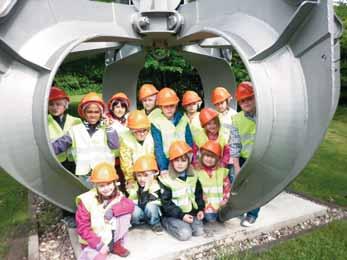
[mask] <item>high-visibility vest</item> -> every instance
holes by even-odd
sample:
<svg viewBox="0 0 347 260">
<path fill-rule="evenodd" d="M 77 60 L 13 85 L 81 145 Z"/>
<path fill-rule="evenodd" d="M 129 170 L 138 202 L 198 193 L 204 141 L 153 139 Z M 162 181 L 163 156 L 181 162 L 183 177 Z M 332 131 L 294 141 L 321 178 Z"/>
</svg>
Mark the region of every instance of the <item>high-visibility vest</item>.
<svg viewBox="0 0 347 260">
<path fill-rule="evenodd" d="M 169 175 L 163 176 L 158 176 L 161 183 L 171 189 L 172 195 L 172 200 L 176 206 L 177 206 L 181 209 L 183 213 L 190 213 L 193 208 L 198 210 L 198 206 L 195 199 L 195 192 L 197 181 L 197 176 L 188 176 L 185 182 L 178 178 L 174 178 Z"/>
<path fill-rule="evenodd" d="M 224 146 L 228 144 L 230 134 L 230 130 L 226 128 L 222 127 L 220 127 L 217 140 L 216 141 L 220 144 L 222 149 L 224 148 Z M 206 133 L 205 129 L 201 129 L 201 130 L 198 135 L 197 133 L 195 136 L 195 142 L 198 147 L 200 147 L 204 145 L 208 140 L 208 137 Z"/>
<path fill-rule="evenodd" d="M 49 140 L 52 141 L 57 139 L 61 137 L 67 133 L 70 129 L 72 126 L 82 123 L 81 119 L 76 117 L 71 116 L 67 114 L 66 117 L 64 126 L 63 130 L 53 117 L 49 114 L 48 115 L 48 124 Z M 73 161 L 73 157 L 71 153 L 71 152 L 70 148 L 67 152 L 59 153 L 61 154 L 56 155 L 59 162 L 64 162 L 67 158 L 69 161 Z"/>
<path fill-rule="evenodd" d="M 223 126 L 225 128 L 230 130 L 232 125 L 232 119 L 237 113 L 234 109 L 230 108 L 229 108 L 223 113 L 219 113 L 219 119 L 222 127 Z"/>
<path fill-rule="evenodd" d="M 118 120 L 114 120 L 112 124 L 111 123 L 111 128 L 116 130 L 119 138 L 125 133 L 129 130 L 126 126 L 126 125 L 121 124 Z M 112 151 L 115 158 L 119 157 L 119 149 L 113 149 Z"/>
<path fill-rule="evenodd" d="M 155 108 L 148 114 L 148 118 L 152 124 L 152 119 L 154 118 L 159 114 L 161 114 L 161 109 L 159 108 Z"/>
<path fill-rule="evenodd" d="M 81 201 L 88 212 L 89 212 L 90 216 L 91 228 L 96 235 L 100 237 L 102 242 L 107 245 L 111 242 L 112 238 L 112 223 L 106 223 L 104 219 L 105 214 L 107 210 L 120 201 L 121 197 L 120 195 L 114 199 L 104 209 L 103 205 L 98 202 L 96 198 L 97 192 L 95 188 L 76 197 L 76 204 L 78 206 Z M 79 242 L 82 244 L 87 245 L 88 243 L 79 236 Z"/>
<path fill-rule="evenodd" d="M 191 120 L 190 121 L 186 113 L 185 112 L 184 116 L 188 122 L 192 133 L 194 143 L 198 142 L 196 140 L 196 139 L 203 130 L 203 129 L 200 122 L 199 116 L 200 112 L 196 112 L 193 116 Z"/>
<path fill-rule="evenodd" d="M 87 175 L 98 163 L 105 162 L 109 162 L 110 164 L 114 164 L 114 157 L 111 150 L 108 145 L 106 131 L 104 126 L 100 127 L 91 137 L 87 131 L 85 126 L 83 123 L 74 126 L 69 130 L 69 134 L 72 139 L 72 153 L 75 159 L 76 167 L 76 175 Z"/>
<path fill-rule="evenodd" d="M 207 208 L 211 208 L 215 211 L 219 210 L 220 204 L 220 203 L 223 199 L 223 188 L 224 180 L 228 175 L 228 169 L 224 168 L 218 168 L 217 170 L 213 171 L 211 177 L 209 175 L 206 171 L 202 170 L 197 170 L 196 173 L 199 181 L 200 181 L 202 188 L 203 192 L 203 196 L 205 203 L 205 209 Z"/>
<path fill-rule="evenodd" d="M 170 146 L 173 141 L 177 140 L 181 140 L 185 141 L 186 125 L 187 127 L 188 123 L 187 117 L 182 116 L 182 117 L 179 122 L 176 126 L 161 113 L 157 114 L 155 114 L 155 115 L 152 119 L 152 123 L 153 123 L 155 127 L 159 129 L 161 133 L 163 144 L 163 149 L 166 156 L 168 157 L 168 151 Z"/>
<path fill-rule="evenodd" d="M 140 157 L 144 155 L 151 154 L 155 155 L 154 154 L 154 142 L 151 133 L 149 132 L 146 137 L 143 143 L 141 144 L 137 141 L 135 136 L 134 135 L 131 131 L 126 131 L 123 135 L 120 140 L 120 144 L 122 148 L 126 147 L 130 150 L 131 156 L 131 162 L 127 162 L 123 165 L 134 165 L 135 161 Z M 134 176 L 129 176 L 125 175 L 126 182 L 130 179 Z M 124 172 L 126 173 L 127 171 L 124 167 Z"/>
<path fill-rule="evenodd" d="M 248 118 L 244 115 L 244 111 L 242 111 L 233 117 L 233 124 L 238 130 L 240 137 L 242 146 L 240 156 L 246 159 L 249 157 L 253 147 L 256 133 L 256 122 Z"/>
<path fill-rule="evenodd" d="M 131 188 L 127 189 L 128 194 L 129 194 L 128 198 L 134 202 L 136 204 L 138 204 L 138 192 L 139 188 L 138 183 L 135 183 Z M 157 191 L 160 190 L 160 187 L 157 181 L 157 180 L 154 179 L 149 187 L 148 192 L 156 197 L 157 197 Z M 155 204 L 160 206 L 161 204 L 160 198 L 158 196 L 157 200 L 150 201 L 147 203 L 150 203 Z"/>
</svg>

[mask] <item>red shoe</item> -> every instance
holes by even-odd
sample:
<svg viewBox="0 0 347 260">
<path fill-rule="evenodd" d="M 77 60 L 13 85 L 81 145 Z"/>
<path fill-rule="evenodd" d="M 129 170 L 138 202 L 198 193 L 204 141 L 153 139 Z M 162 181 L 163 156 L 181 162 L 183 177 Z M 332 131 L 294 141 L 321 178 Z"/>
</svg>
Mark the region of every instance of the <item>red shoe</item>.
<svg viewBox="0 0 347 260">
<path fill-rule="evenodd" d="M 119 240 L 115 242 L 113 248 L 113 253 L 121 257 L 126 257 L 130 254 L 129 250 L 128 250 L 122 246 L 121 241 L 122 240 Z"/>
</svg>

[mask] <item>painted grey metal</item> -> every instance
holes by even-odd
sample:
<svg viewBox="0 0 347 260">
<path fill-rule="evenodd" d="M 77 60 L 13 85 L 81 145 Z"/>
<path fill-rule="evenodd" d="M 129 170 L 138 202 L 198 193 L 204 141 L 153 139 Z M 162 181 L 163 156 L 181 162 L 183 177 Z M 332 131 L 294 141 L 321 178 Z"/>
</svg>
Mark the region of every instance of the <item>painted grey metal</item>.
<svg viewBox="0 0 347 260">
<path fill-rule="evenodd" d="M 220 53 L 226 50 L 237 51 L 245 64 L 255 87 L 257 103 L 257 134 L 253 152 L 239 175 L 233 188 L 234 193 L 227 205 L 219 214 L 223 220 L 263 205 L 285 188 L 299 173 L 310 159 L 322 140 L 336 108 L 340 90 L 339 73 L 339 39 L 342 30 L 341 23 L 334 17 L 332 1 L 266 0 L 259 1 L 249 0 L 206 0 L 194 1 L 178 6 L 179 1 L 136 1 L 134 6 L 113 3 L 109 4 L 83 0 L 21 0 L 0 20 L 0 101 L 5 112 L 0 114 L 0 122 L 6 122 L 6 126 L 0 129 L 0 164 L 3 169 L 25 186 L 65 209 L 73 210 L 74 196 L 86 189 L 73 175 L 66 173 L 53 156 L 47 137 L 47 103 L 48 91 L 58 67 L 74 48 L 84 42 L 111 42 L 124 45 L 120 50 L 111 53 L 104 79 L 104 93 L 105 100 L 117 91 L 123 90 L 135 101 L 137 76 L 144 63 L 144 53 L 141 46 L 181 46 L 183 53 L 200 72 L 207 98 L 214 86 L 220 84 L 235 89 L 235 80 L 224 57 L 230 60 L 230 53 Z M 169 18 L 173 13 L 182 18 L 177 31 L 175 18 Z M 41 16 L 32 16 L 37 12 Z"/>
</svg>

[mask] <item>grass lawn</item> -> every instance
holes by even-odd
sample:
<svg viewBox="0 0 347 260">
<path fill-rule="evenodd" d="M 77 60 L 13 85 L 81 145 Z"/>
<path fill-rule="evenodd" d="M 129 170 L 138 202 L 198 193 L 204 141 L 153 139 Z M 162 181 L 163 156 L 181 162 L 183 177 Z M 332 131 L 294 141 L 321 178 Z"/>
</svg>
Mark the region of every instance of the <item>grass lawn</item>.
<svg viewBox="0 0 347 260">
<path fill-rule="evenodd" d="M 291 259 L 300 260 L 343 260 L 347 259 L 347 220 L 340 221 L 335 221 L 324 227 L 291 240 L 282 242 L 274 247 L 270 250 L 262 253 L 249 253 L 238 255 L 223 255 L 217 258 L 220 260 L 234 260 L 238 259 L 249 260 L 287 260 Z"/>
<path fill-rule="evenodd" d="M 304 170 L 289 187 L 291 190 L 301 192 L 317 198 L 343 206 L 347 207 L 347 107 L 339 107 L 331 124 L 324 140 L 319 149 L 309 164 Z"/>
<path fill-rule="evenodd" d="M 0 171 L 0 238 L 0 259 L 3 259 L 7 252 L 9 247 L 9 243 L 13 237 L 19 233 L 23 236 L 23 230 L 28 230 L 29 226 L 28 202 L 27 195 L 27 190 L 8 175 Z"/>
</svg>

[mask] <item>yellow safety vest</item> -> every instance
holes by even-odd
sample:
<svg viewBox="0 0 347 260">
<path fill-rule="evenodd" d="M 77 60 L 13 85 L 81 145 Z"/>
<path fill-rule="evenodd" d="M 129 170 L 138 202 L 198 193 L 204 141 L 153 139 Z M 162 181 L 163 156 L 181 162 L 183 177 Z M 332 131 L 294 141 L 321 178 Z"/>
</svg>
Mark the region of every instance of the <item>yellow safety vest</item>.
<svg viewBox="0 0 347 260">
<path fill-rule="evenodd" d="M 248 118 L 244 115 L 244 111 L 242 111 L 233 117 L 233 124 L 238 130 L 240 136 L 242 148 L 241 151 L 240 156 L 246 159 L 250 156 L 254 143 L 256 132 L 256 122 Z"/>
<path fill-rule="evenodd" d="M 161 114 L 161 109 L 159 108 L 155 108 L 148 114 L 148 118 L 152 124 L 152 119 L 154 118 L 159 114 Z M 146 111 L 144 110 L 143 110 L 144 112 Z"/>
<path fill-rule="evenodd" d="M 220 122 L 223 127 L 229 129 L 230 131 L 232 124 L 232 119 L 237 113 L 234 109 L 230 108 L 229 108 L 223 113 L 219 113 L 219 118 Z"/>
<path fill-rule="evenodd" d="M 154 156 L 154 142 L 151 133 L 149 132 L 146 137 L 143 143 L 141 145 L 136 139 L 136 138 L 131 131 L 126 131 L 123 135 L 120 140 L 120 149 L 122 150 L 122 154 L 120 156 L 122 169 L 125 174 L 125 177 L 126 181 L 135 179 L 133 177 L 132 168 L 136 160 L 140 157 L 144 155 L 151 154 Z M 125 160 L 123 152 L 125 150 L 130 153 L 131 161 L 123 161 Z M 129 172 L 130 174 L 132 176 L 129 176 Z M 128 157 L 130 156 L 127 153 Z M 122 149 L 125 148 L 127 149 Z"/>
<path fill-rule="evenodd" d="M 205 209 L 209 207 L 216 211 L 220 208 L 220 203 L 223 199 L 223 188 L 224 180 L 228 175 L 228 169 L 224 168 L 219 168 L 213 172 L 211 178 L 205 170 L 200 170 L 196 171 L 197 177 L 201 184 L 203 192 L 203 196 L 205 203 Z"/>
<path fill-rule="evenodd" d="M 154 126 L 160 130 L 162 137 L 163 145 L 163 149 L 166 156 L 168 157 L 168 151 L 170 146 L 173 141 L 177 140 L 181 140 L 185 141 L 185 133 L 186 127 L 188 123 L 187 117 L 182 116 L 182 117 L 179 122 L 176 126 L 161 113 L 157 114 L 154 115 L 152 119 L 152 124 L 153 122 Z"/>
<path fill-rule="evenodd" d="M 122 196 L 118 196 L 117 198 L 113 199 L 111 203 L 105 208 L 96 200 L 97 193 L 96 189 L 93 189 L 76 197 L 76 205 L 78 205 L 81 201 L 86 209 L 90 214 L 91 227 L 93 231 L 97 236 L 101 237 L 101 241 L 106 245 L 110 243 L 112 239 L 112 225 L 105 222 L 104 218 L 106 211 L 114 205 L 119 202 Z M 88 243 L 79 236 L 79 243 L 87 245 Z"/>
<path fill-rule="evenodd" d="M 104 162 L 108 162 L 113 165 L 115 159 L 113 154 L 107 143 L 107 136 L 106 132 L 105 127 L 100 127 L 91 137 L 87 131 L 83 123 L 81 123 L 72 127 L 69 131 L 69 134 L 72 140 L 72 153 L 75 159 L 76 165 L 76 175 L 86 175 L 99 163 Z"/>
<path fill-rule="evenodd" d="M 164 176 L 159 176 L 159 179 L 162 183 L 164 185 L 171 189 L 172 195 L 172 200 L 176 206 L 177 206 L 181 209 L 183 213 L 190 213 L 193 208 L 198 210 L 198 206 L 195 199 L 195 192 L 197 181 L 197 176 L 188 176 L 185 182 L 178 178 L 173 178 L 171 174 Z"/>
<path fill-rule="evenodd" d="M 76 117 L 71 116 L 67 114 L 66 117 L 64 126 L 63 130 L 53 117 L 49 114 L 48 115 L 48 123 L 49 141 L 53 141 L 59 138 L 68 133 L 68 132 L 72 126 L 82 123 L 81 119 Z M 66 152 L 61 153 L 57 155 L 56 155 L 59 162 L 63 162 L 67 160 L 68 159 L 69 161 L 73 161 L 73 157 L 70 149 Z"/>
<path fill-rule="evenodd" d="M 193 138 L 194 143 L 196 143 L 199 135 L 203 130 L 203 129 L 200 122 L 199 116 L 200 112 L 196 112 L 193 116 L 192 120 L 190 121 L 186 113 L 185 112 L 184 116 L 188 122 L 189 123 Z"/>
<path fill-rule="evenodd" d="M 138 190 L 139 188 L 138 183 L 135 183 L 131 188 L 127 189 L 129 196 L 128 198 L 132 200 L 135 204 L 138 204 Z M 156 198 L 157 196 L 157 191 L 160 190 L 160 187 L 156 179 L 155 181 L 155 178 L 147 190 L 148 189 L 150 194 L 153 194 Z M 149 203 L 152 203 L 160 206 L 161 204 L 160 198 L 158 196 L 157 200 L 151 201 L 147 202 Z M 144 191 L 146 191 L 145 189 Z"/>
</svg>

